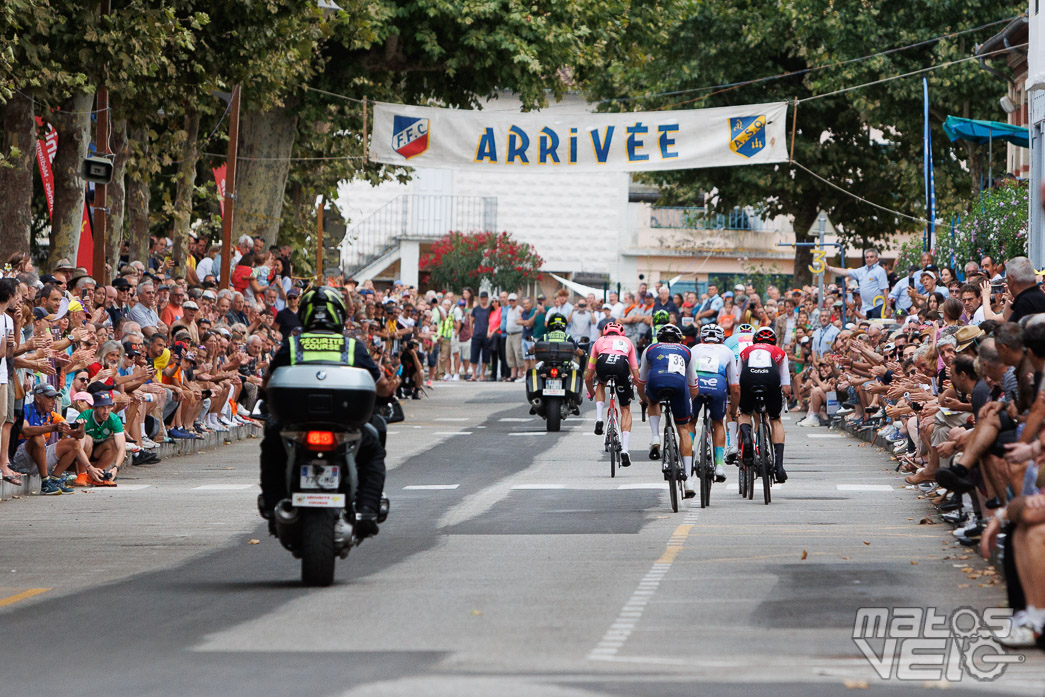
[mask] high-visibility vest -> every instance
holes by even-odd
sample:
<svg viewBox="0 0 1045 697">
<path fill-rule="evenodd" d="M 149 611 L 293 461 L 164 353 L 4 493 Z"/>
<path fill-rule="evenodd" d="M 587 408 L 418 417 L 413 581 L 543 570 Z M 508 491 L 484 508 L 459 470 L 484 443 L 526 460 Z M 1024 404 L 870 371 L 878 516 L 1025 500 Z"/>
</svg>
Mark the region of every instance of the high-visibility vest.
<svg viewBox="0 0 1045 697">
<path fill-rule="evenodd" d="M 454 329 L 454 319 L 452 314 L 449 314 L 446 318 L 441 321 L 439 327 L 439 336 L 442 338 L 452 338 Z"/>
<path fill-rule="evenodd" d="M 323 332 L 306 332 L 291 338 L 291 365 L 321 362 L 349 366 L 354 365 L 355 339 L 339 334 Z"/>
</svg>

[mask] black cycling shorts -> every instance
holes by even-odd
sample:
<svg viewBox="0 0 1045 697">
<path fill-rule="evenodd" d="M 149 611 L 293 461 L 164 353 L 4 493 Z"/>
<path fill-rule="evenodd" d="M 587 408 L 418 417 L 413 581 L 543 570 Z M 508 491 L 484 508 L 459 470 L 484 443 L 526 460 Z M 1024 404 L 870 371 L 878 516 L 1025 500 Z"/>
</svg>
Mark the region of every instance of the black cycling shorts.
<svg viewBox="0 0 1045 697">
<path fill-rule="evenodd" d="M 762 390 L 767 413 L 771 419 L 779 419 L 783 406 L 779 371 L 776 367 L 752 368 L 745 365 L 741 368 L 739 383 L 740 387 L 739 412 L 748 416 L 755 412 L 755 390 Z"/>
<path fill-rule="evenodd" d="M 606 384 L 611 377 L 615 379 L 617 398 L 621 406 L 628 406 L 634 398 L 634 390 L 630 381 L 630 367 L 626 356 L 615 354 L 600 354 L 596 360 L 595 373 L 598 383 Z"/>
</svg>

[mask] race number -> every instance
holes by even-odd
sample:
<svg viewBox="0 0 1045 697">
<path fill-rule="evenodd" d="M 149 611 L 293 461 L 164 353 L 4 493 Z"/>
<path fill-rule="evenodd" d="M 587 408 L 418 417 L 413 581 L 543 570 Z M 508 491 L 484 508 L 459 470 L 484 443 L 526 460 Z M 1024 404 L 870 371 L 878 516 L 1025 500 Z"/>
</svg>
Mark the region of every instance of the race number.
<svg viewBox="0 0 1045 697">
<path fill-rule="evenodd" d="M 686 373 L 686 364 L 685 359 L 681 356 L 676 354 L 672 354 L 668 356 L 669 361 L 668 364 L 668 372 L 683 375 Z"/>
<path fill-rule="evenodd" d="M 757 368 L 772 367 L 772 356 L 770 352 L 762 349 L 752 350 L 748 355 L 747 360 L 748 367 Z"/>
<path fill-rule="evenodd" d="M 698 372 L 707 373 L 717 373 L 719 370 L 719 360 L 717 356 L 704 355 L 698 356 L 697 369 Z"/>
<path fill-rule="evenodd" d="M 618 351 L 622 353 L 627 353 L 628 351 L 627 341 L 624 339 L 614 339 L 612 344 L 612 348 L 614 351 Z"/>
<path fill-rule="evenodd" d="M 812 249 L 813 259 L 813 263 L 808 266 L 811 273 L 816 274 L 822 274 L 826 269 L 826 264 L 825 259 L 827 255 L 827 250 L 823 249 Z"/>
</svg>

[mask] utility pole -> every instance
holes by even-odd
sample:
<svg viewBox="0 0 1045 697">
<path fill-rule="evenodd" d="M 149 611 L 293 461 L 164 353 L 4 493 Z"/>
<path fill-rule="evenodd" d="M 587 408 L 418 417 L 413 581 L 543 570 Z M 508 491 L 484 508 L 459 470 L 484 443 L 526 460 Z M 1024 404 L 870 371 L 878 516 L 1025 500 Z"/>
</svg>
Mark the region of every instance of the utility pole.
<svg viewBox="0 0 1045 697">
<path fill-rule="evenodd" d="M 231 241 L 236 193 L 236 175 L 238 151 L 238 138 L 242 85 L 237 85 L 233 91 L 230 107 L 230 125 L 226 167 L 224 212 L 222 224 L 222 244 L 219 289 L 225 289 L 229 287 L 231 272 Z"/>
<path fill-rule="evenodd" d="M 99 285 L 108 285 L 109 275 L 106 271 L 106 225 L 108 212 L 107 205 L 107 184 L 97 184 L 95 188 L 95 196 L 93 233 L 92 276 Z M 97 144 L 98 154 L 103 157 L 110 154 L 108 144 L 110 131 L 109 95 L 106 86 L 102 85 L 97 90 Z M 102 18 L 110 13 L 110 0 L 102 0 L 100 12 Z"/>
</svg>

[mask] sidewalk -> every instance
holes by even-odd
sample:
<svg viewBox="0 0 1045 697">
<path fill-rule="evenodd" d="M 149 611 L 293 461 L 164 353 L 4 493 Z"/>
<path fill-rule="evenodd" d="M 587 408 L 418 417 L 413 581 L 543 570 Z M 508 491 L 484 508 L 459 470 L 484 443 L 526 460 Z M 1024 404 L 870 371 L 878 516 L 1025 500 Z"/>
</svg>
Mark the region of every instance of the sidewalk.
<svg viewBox="0 0 1045 697">
<path fill-rule="evenodd" d="M 220 448 L 227 443 L 233 443 L 240 440 L 259 437 L 263 434 L 260 426 L 245 425 L 230 429 L 229 433 L 212 432 L 197 440 L 185 439 L 162 445 L 154 451 L 162 460 L 152 468 L 162 468 L 167 459 L 203 453 L 208 450 Z M 0 502 L 14 498 L 39 495 L 41 487 L 41 479 L 38 474 L 22 475 L 22 486 L 16 486 L 0 479 Z M 130 467 L 130 454 L 128 453 L 123 465 Z M 134 468 L 140 472 L 151 468 Z"/>
</svg>

